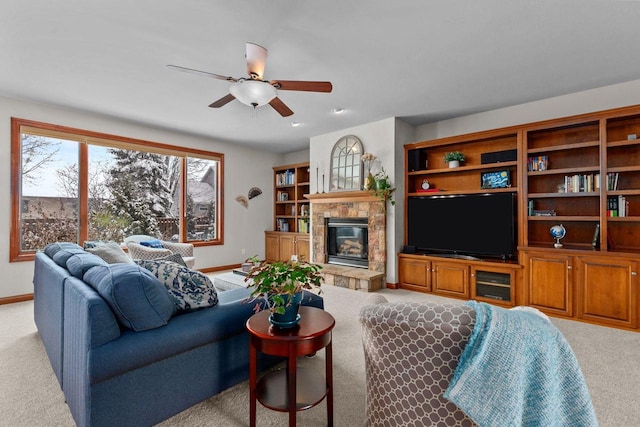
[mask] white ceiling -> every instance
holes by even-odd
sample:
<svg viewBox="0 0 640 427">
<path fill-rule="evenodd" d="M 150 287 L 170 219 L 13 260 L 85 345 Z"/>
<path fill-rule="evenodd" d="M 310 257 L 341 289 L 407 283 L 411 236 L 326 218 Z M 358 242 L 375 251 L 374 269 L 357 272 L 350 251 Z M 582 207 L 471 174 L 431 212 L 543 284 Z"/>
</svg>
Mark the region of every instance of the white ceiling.
<svg viewBox="0 0 640 427">
<path fill-rule="evenodd" d="M 640 1 L 545 1 L 321 0 L 223 0 L 3 0 L 0 6 L 0 95 L 89 111 L 154 126 L 168 128 L 283 153 L 307 148 L 311 137 L 395 116 L 416 125 L 640 78 Z M 207 105 L 228 93 L 229 82 L 170 70 L 165 65 L 172 64 L 235 77 L 246 77 L 245 43 L 249 41 L 269 49 L 265 79 L 332 81 L 332 94 L 282 91 L 278 95 L 296 114 L 285 119 L 268 106 L 255 109 L 234 101 L 217 110 Z M 331 115 L 334 106 L 347 109 L 342 115 Z M 291 128 L 292 120 L 302 124 Z"/>
</svg>

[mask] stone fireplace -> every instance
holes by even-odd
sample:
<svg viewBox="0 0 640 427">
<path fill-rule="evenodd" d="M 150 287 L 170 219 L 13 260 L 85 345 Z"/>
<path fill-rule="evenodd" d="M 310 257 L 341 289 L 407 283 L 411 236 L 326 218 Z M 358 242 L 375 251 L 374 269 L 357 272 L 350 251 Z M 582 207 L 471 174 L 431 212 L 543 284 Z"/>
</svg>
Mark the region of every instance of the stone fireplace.
<svg viewBox="0 0 640 427">
<path fill-rule="evenodd" d="M 311 194 L 307 196 L 312 204 L 312 246 L 313 250 L 312 261 L 324 265 L 325 278 L 327 283 L 354 289 L 377 290 L 386 282 L 386 204 L 370 193 L 365 191 L 347 191 L 339 192 Z M 365 220 L 367 225 L 367 251 L 366 268 L 329 264 L 329 252 L 327 248 L 327 237 L 329 220 L 333 219 L 349 223 L 355 220 Z"/>
</svg>

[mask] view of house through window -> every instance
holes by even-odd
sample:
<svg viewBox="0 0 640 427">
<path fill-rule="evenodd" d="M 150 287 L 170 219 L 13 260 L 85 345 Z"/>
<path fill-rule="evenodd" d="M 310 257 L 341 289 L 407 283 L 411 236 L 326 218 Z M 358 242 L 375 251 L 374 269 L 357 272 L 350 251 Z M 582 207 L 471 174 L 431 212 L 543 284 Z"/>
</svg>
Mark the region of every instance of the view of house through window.
<svg viewBox="0 0 640 427">
<path fill-rule="evenodd" d="M 83 240 L 97 240 L 123 242 L 125 237 L 137 234 L 150 235 L 163 240 L 186 241 L 203 244 L 216 244 L 223 243 L 217 227 L 220 222 L 219 193 L 222 155 L 151 143 L 140 144 L 122 138 L 91 134 L 87 136 L 75 129 L 61 132 L 57 126 L 53 131 L 49 124 L 38 127 L 29 122 L 29 126 L 13 126 L 20 131 L 13 142 L 13 156 L 19 156 L 20 170 L 11 172 L 19 185 L 11 198 L 15 206 L 11 240 L 12 260 L 26 259 L 25 255 L 44 248 L 47 244 L 58 241 L 76 242 L 82 246 Z"/>
</svg>

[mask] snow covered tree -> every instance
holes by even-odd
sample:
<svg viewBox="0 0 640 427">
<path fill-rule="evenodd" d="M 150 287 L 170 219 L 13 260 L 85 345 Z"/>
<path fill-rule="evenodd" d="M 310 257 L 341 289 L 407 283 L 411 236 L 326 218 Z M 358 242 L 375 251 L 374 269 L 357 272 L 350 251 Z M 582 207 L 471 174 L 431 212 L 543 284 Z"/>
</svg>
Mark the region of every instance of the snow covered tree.
<svg viewBox="0 0 640 427">
<path fill-rule="evenodd" d="M 116 164 L 110 171 L 110 178 L 106 184 L 111 193 L 110 208 L 113 214 L 127 219 L 129 224 L 125 230 L 125 235 L 140 234 L 146 234 L 154 236 L 160 236 L 157 218 L 171 217 L 171 206 L 173 202 L 171 196 L 169 171 L 166 156 L 158 154 L 138 151 L 119 149 L 109 149 L 110 153 L 114 156 Z"/>
</svg>

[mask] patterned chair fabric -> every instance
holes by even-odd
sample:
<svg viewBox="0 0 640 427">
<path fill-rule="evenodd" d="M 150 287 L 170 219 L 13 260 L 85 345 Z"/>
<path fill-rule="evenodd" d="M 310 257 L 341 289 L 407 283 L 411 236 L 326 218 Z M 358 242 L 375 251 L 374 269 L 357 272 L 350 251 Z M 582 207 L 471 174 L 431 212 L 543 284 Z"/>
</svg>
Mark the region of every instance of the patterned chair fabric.
<svg viewBox="0 0 640 427">
<path fill-rule="evenodd" d="M 475 312 L 469 307 L 463 305 L 424 303 L 388 303 L 377 301 L 382 303 L 364 306 L 361 310 L 359 319 L 362 326 L 366 376 L 366 426 L 476 426 L 457 406 L 442 397 L 448 386 L 475 323 Z"/>
<path fill-rule="evenodd" d="M 161 241 L 164 248 L 153 248 L 141 245 L 140 243 L 132 240 L 128 241 L 125 239 L 126 244 L 132 259 L 152 260 L 165 257 L 174 253 L 180 254 L 189 268 L 193 268 L 195 264 L 195 258 L 193 254 L 194 248 L 193 244 L 164 241 Z M 153 238 L 149 237 L 149 241 Z"/>
</svg>

